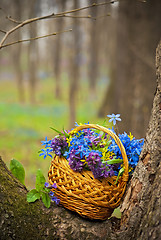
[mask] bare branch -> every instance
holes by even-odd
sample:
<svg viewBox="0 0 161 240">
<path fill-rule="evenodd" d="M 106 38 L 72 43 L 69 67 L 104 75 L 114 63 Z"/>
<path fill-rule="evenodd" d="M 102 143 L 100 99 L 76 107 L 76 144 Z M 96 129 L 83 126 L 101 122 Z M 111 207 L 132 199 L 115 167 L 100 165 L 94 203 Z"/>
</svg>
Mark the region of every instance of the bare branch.
<svg viewBox="0 0 161 240">
<path fill-rule="evenodd" d="M 69 30 L 59 31 L 61 32 L 56 32 L 49 34 L 45 35 L 32 38 L 22 40 L 18 40 L 14 42 L 13 42 L 3 45 L 3 48 L 6 47 L 19 43 L 25 42 L 29 41 L 36 40 L 43 38 L 49 37 L 55 35 L 62 34 L 63 33 L 72 31 L 72 29 L 67 29 Z"/>
<path fill-rule="evenodd" d="M 71 10 L 58 13 L 57 14 L 53 13 L 45 16 L 32 18 L 30 19 L 24 20 L 23 22 L 19 22 L 10 17 L 7 17 L 9 20 L 15 23 L 18 23 L 18 25 L 12 28 L 8 31 L 6 32 L 4 37 L 2 39 L 0 43 L 0 49 L 7 45 L 8 45 L 11 43 L 4 45 L 4 43 L 10 34 L 14 32 L 22 27 L 31 23 L 34 22 L 46 19 L 62 17 L 67 17 L 67 14 L 71 14 L 77 12 L 93 7 L 101 6 L 114 3 L 120 1 L 118 0 L 109 0 L 109 2 L 95 3 L 92 4 L 81 8 Z M 91 16 L 87 16 L 86 18 L 92 18 Z M 1 9 L 1 10 L 5 11 L 2 9 Z M 10 44 L 13 45 L 13 44 L 14 43 Z M 70 17 L 72 17 L 71 15 Z M 75 17 L 74 15 L 73 17 Z M 19 41 L 21 41 L 20 39 Z M 81 19 L 81 16 L 80 17 Z"/>
</svg>

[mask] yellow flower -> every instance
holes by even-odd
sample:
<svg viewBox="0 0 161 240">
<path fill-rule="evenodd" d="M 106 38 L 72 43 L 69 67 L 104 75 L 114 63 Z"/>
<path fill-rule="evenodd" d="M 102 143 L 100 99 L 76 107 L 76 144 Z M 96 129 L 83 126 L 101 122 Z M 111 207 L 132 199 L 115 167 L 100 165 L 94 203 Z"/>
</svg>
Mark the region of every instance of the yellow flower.
<svg viewBox="0 0 161 240">
<path fill-rule="evenodd" d="M 81 159 L 83 160 L 79 160 L 85 164 L 83 165 L 87 164 L 86 160 L 85 159 Z"/>
<path fill-rule="evenodd" d="M 112 159 L 110 157 L 114 156 L 115 154 L 112 152 L 107 151 L 107 149 L 103 149 L 102 155 L 102 159 L 106 160 L 107 161 Z"/>
<path fill-rule="evenodd" d="M 131 167 L 129 167 L 129 172 L 133 171 L 133 168 Z"/>
<path fill-rule="evenodd" d="M 131 133 L 131 131 L 130 134 L 127 136 L 130 138 L 130 142 L 134 137 Z"/>
<path fill-rule="evenodd" d="M 107 152 L 106 156 L 108 160 L 110 160 L 112 156 L 116 155 L 112 152 Z"/>
<path fill-rule="evenodd" d="M 70 147 L 71 136 L 68 138 L 66 138 L 66 142 L 68 143 L 68 147 Z"/>
<path fill-rule="evenodd" d="M 105 158 L 107 153 L 107 149 L 103 149 L 102 155 L 104 159 Z"/>
</svg>

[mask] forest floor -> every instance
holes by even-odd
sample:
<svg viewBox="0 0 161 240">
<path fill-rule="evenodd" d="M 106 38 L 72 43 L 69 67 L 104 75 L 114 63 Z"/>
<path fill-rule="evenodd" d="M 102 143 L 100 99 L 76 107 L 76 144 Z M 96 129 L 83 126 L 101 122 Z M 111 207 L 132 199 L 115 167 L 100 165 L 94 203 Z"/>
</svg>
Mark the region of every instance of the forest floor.
<svg viewBox="0 0 161 240">
<path fill-rule="evenodd" d="M 62 90 L 62 97 L 61 101 L 54 98 L 54 86 L 53 79 L 48 78 L 40 80 L 36 93 L 36 104 L 30 104 L 28 91 L 26 83 L 25 92 L 26 103 L 21 104 L 18 100 L 17 88 L 15 82 L 10 80 L 0 81 L 0 150 L 0 154 L 8 166 L 12 158 L 16 159 L 22 163 L 26 172 L 25 184 L 29 189 L 34 187 L 35 180 L 35 176 L 37 169 L 41 169 L 47 178 L 47 175 L 51 159 L 50 157 L 44 160 L 43 157 L 40 157 L 38 152 L 41 148 L 41 141 L 45 139 L 46 135 L 50 139 L 54 137 L 56 133 L 49 127 L 53 127 L 59 130 L 68 129 L 69 123 L 68 84 L 67 79 L 62 82 L 63 87 Z M 98 119 L 97 115 L 97 111 L 104 92 L 103 84 L 100 84 L 97 88 L 97 98 L 93 99 L 89 99 L 87 82 L 85 81 L 77 96 L 78 96 L 77 103 L 77 117 L 76 121 L 79 123 L 88 123 L 86 122 L 102 124 L 105 119 Z"/>
</svg>

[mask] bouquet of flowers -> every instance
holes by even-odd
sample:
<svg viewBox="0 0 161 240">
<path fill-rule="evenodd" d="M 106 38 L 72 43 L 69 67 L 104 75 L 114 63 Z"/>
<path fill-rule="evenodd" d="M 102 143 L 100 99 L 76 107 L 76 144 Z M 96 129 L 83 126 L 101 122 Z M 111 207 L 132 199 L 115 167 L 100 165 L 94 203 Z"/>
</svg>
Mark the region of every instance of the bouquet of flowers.
<svg viewBox="0 0 161 240">
<path fill-rule="evenodd" d="M 53 128 L 51 129 L 55 130 L 59 134 L 51 140 L 47 140 L 47 136 L 44 142 L 43 140 L 41 145 L 45 145 L 45 149 L 41 149 L 40 156 L 44 156 L 45 159 L 48 156 L 53 157 L 52 154 L 53 153 L 60 157 L 65 157 L 67 160 L 71 169 L 77 172 L 82 172 L 82 170 L 90 170 L 93 174 L 94 178 L 100 179 L 109 177 L 113 176 L 117 176 L 117 180 L 124 171 L 123 160 L 121 152 L 119 148 L 114 139 L 108 136 L 107 133 L 102 132 L 98 132 L 98 130 L 89 128 L 76 132 L 72 130 L 69 135 L 69 131 L 64 130 L 61 132 Z M 129 164 L 129 172 L 133 172 L 136 166 L 144 143 L 144 139 L 136 139 L 132 134 L 128 134 L 125 132 L 122 134 L 117 134 L 122 143 L 125 149 L 127 156 Z M 121 121 L 120 114 L 107 115 L 109 122 L 113 122 L 113 125 L 116 125 L 116 121 Z M 77 122 L 75 126 L 79 126 Z M 111 130 L 115 133 L 114 129 Z"/>
</svg>

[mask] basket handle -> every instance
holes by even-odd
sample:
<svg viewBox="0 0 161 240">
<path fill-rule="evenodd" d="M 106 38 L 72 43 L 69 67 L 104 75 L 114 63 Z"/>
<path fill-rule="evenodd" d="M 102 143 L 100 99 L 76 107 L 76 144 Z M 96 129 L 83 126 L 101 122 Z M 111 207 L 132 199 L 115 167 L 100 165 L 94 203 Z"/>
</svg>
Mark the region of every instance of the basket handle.
<svg viewBox="0 0 161 240">
<path fill-rule="evenodd" d="M 121 152 L 123 159 L 124 168 L 123 177 L 123 181 L 127 182 L 128 180 L 128 160 L 126 152 L 124 147 L 121 141 L 117 135 L 107 128 L 106 128 L 102 126 L 100 126 L 96 124 L 85 124 L 81 125 L 75 128 L 71 131 L 68 133 L 72 135 L 73 134 L 76 132 L 80 131 L 81 130 L 91 128 L 99 130 L 104 132 L 111 136 L 115 141 L 119 148 Z"/>
</svg>

